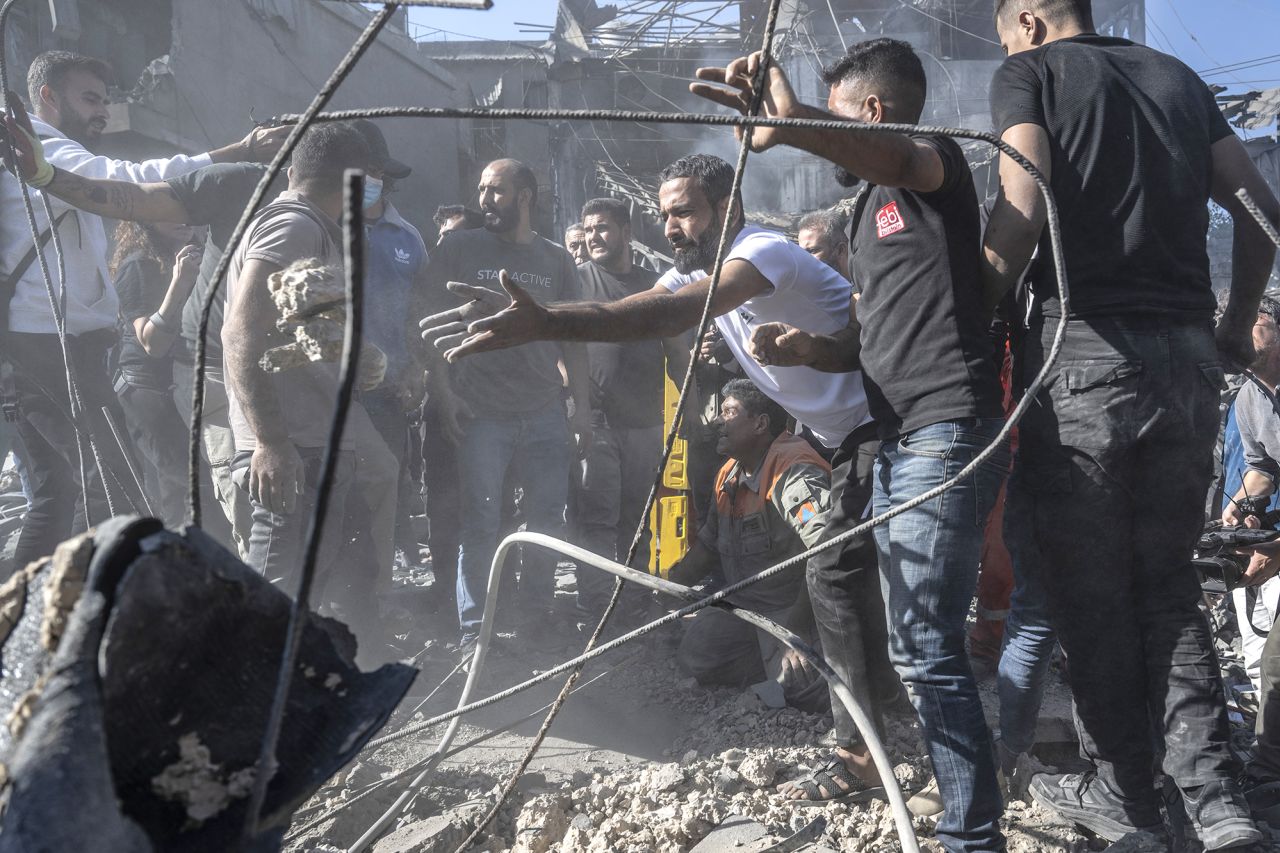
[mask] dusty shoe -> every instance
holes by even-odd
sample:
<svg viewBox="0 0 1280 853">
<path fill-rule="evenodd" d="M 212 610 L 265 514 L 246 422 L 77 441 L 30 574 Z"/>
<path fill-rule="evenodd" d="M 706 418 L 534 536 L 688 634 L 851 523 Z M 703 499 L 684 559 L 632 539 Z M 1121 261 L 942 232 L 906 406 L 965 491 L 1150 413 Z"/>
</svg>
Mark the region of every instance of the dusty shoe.
<svg viewBox="0 0 1280 853">
<path fill-rule="evenodd" d="M 1115 842 L 1128 833 L 1142 831 L 1163 834 L 1164 830 L 1157 810 L 1153 807 L 1146 810 L 1151 816 L 1139 826 L 1130 815 L 1130 810 L 1137 811 L 1135 807 L 1126 808 L 1126 804 L 1114 794 L 1093 773 L 1056 775 L 1040 774 L 1031 779 L 1029 790 L 1035 801 L 1065 818 L 1088 829 L 1108 841 Z"/>
<path fill-rule="evenodd" d="M 1198 836 L 1206 851 L 1224 850 L 1245 847 L 1262 841 L 1263 837 L 1250 817 L 1250 810 L 1243 795 L 1233 781 L 1225 780 L 1183 790 L 1184 804 Z"/>
<path fill-rule="evenodd" d="M 906 805 L 908 809 L 914 816 L 932 818 L 942 814 L 944 810 L 944 806 L 936 778 L 934 778 L 921 790 L 909 799 Z"/>
</svg>

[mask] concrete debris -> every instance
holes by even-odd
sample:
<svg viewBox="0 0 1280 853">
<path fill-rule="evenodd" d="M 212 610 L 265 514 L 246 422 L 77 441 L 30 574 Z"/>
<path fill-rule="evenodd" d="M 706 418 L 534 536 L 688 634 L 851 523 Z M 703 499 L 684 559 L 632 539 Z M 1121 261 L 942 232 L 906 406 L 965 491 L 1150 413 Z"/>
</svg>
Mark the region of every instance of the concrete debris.
<svg viewBox="0 0 1280 853">
<path fill-rule="evenodd" d="M 585 732 L 564 732 L 579 748 L 565 750 L 566 766 L 533 766 L 474 850 L 514 853 L 689 853 L 729 820 L 747 821 L 764 827 L 762 849 L 790 837 L 823 816 L 827 824 L 816 841 L 818 849 L 887 853 L 901 849 L 887 802 L 879 799 L 818 805 L 789 803 L 775 791 L 779 783 L 808 775 L 832 751 L 826 740 L 832 718 L 790 708 L 769 710 L 749 691 L 686 685 L 661 643 L 607 677 L 608 692 L 687 724 L 671 724 L 669 748 L 653 746 L 668 757 L 656 762 L 608 750 L 606 743 Z M 417 799 L 402 828 L 419 827 L 435 816 L 483 811 L 493 800 L 527 740 L 521 737 L 481 758 L 466 754 L 439 770 Z M 1013 802 L 1006 813 L 1010 853 L 1082 853 L 1089 848 L 1086 837 L 1034 804 Z M 915 718 L 891 715 L 886 720 L 885 744 L 895 765 L 894 772 L 907 798 L 927 785 L 932 777 Z M 354 805 L 309 838 L 299 838 L 290 849 L 299 853 L 316 849 L 316 841 L 346 846 L 384 810 L 399 789 Z M 372 758 L 397 768 L 422 756 L 407 745 L 389 745 Z M 317 814 L 341 804 L 358 788 L 349 785 L 345 790 L 331 789 L 313 803 Z M 928 820 L 916 822 L 922 849 L 940 852 Z M 756 847 L 736 847 L 733 853 L 748 853 Z"/>
<path fill-rule="evenodd" d="M 222 812 L 232 800 L 247 796 L 251 789 L 255 772 L 253 768 L 245 768 L 229 774 L 223 773 L 221 765 L 213 763 L 208 747 L 202 744 L 197 733 L 188 733 L 178 739 L 180 758 L 151 780 L 152 790 L 163 799 L 182 803 L 191 822 L 201 823 Z"/>
<path fill-rule="evenodd" d="M 315 362 L 337 362 L 342 356 L 346 315 L 344 278 L 341 270 L 323 265 L 319 260 L 311 259 L 296 262 L 270 276 L 268 282 L 271 298 L 281 314 L 276 326 L 293 342 L 268 349 L 262 356 L 260 366 L 267 372 L 280 372 Z M 364 343 L 360 351 L 357 386 L 362 391 L 371 390 L 381 384 L 385 377 L 387 362 L 385 354 L 373 344 Z"/>
<path fill-rule="evenodd" d="M 46 597 L 41 634 L 41 643 L 48 652 L 55 652 L 65 627 L 68 616 L 83 591 L 94 546 L 93 532 L 88 532 L 61 543 L 55 548 L 52 559 L 52 572 Z"/>
</svg>

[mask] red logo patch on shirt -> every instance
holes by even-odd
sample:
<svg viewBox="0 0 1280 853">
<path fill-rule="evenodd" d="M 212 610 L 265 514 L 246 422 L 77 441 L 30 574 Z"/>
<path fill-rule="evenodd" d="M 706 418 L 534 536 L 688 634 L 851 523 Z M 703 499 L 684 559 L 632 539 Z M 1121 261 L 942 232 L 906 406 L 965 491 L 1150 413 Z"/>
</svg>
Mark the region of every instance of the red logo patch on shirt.
<svg viewBox="0 0 1280 853">
<path fill-rule="evenodd" d="M 882 239 L 888 236 L 901 231 L 907 227 L 896 202 L 891 202 L 876 213 L 876 222 L 878 239 Z"/>
</svg>

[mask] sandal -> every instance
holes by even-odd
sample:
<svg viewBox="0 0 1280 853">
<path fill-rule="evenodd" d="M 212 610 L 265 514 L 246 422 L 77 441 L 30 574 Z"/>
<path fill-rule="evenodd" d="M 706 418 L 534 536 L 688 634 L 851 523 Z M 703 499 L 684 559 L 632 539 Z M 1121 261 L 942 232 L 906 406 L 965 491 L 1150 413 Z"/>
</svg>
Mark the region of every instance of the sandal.
<svg viewBox="0 0 1280 853">
<path fill-rule="evenodd" d="M 830 753 L 826 762 L 811 772 L 808 777 L 783 783 L 797 786 L 804 794 L 799 798 L 784 797 L 784 802 L 795 804 L 822 804 L 839 801 L 862 802 L 885 794 L 882 786 L 867 787 L 866 783 L 850 771 L 836 753 Z"/>
</svg>

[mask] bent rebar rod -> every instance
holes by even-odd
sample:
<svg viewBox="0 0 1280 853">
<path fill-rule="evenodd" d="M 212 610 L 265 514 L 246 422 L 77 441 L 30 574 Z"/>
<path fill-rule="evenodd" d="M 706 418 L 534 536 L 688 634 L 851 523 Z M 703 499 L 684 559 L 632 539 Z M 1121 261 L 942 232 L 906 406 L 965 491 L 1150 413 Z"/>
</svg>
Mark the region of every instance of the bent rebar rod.
<svg viewBox="0 0 1280 853">
<path fill-rule="evenodd" d="M 768 633 L 798 653 L 818 670 L 849 713 L 867 745 L 886 791 L 898 836 L 904 853 L 918 853 L 919 849 L 910 814 L 893 772 L 893 766 L 870 718 L 850 690 L 820 654 L 794 633 L 761 615 L 723 601 L 711 604 Z M 509 535 L 499 546 L 491 566 L 483 619 L 468 677 L 458 703 L 459 709 L 467 704 L 482 669 L 492 636 L 503 565 L 509 550 L 522 543 L 544 547 L 581 565 L 588 565 L 663 594 L 691 603 L 700 602 L 705 597 L 688 587 L 639 571 L 544 534 L 526 532 Z M 349 848 L 348 853 L 360 853 L 373 843 L 408 804 L 438 762 L 431 761 L 384 814 Z M 442 756 L 448 749 L 461 722 L 461 717 L 454 717 L 431 757 Z"/>
</svg>

